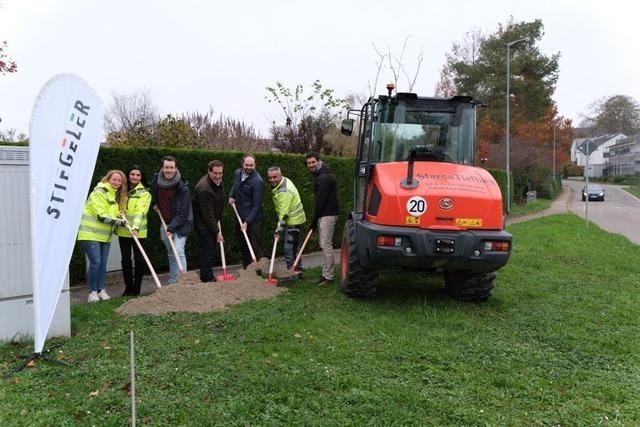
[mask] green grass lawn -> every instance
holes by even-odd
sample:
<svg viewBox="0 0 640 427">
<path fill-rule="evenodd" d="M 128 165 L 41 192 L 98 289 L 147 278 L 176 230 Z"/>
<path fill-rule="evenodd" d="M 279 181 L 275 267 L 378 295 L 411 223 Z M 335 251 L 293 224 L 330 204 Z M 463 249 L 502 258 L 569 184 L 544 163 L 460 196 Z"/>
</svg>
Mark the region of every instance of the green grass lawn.
<svg viewBox="0 0 640 427">
<path fill-rule="evenodd" d="M 345 299 L 335 288 L 313 287 L 317 271 L 276 299 L 239 305 L 224 312 L 124 319 L 113 313 L 123 299 L 90 305 L 77 305 L 72 308 L 72 338 L 49 340 L 48 345 L 60 345 L 56 354 L 78 363 L 70 368 L 41 363 L 0 383 L 0 425 L 126 425 L 129 421 L 128 330 L 137 333 L 138 423 L 156 425 L 550 425 L 640 425 L 640 315 L 640 248 L 621 236 L 609 234 L 573 215 L 556 215 L 510 226 L 515 241 L 511 262 L 499 272 L 496 292 L 485 304 L 458 303 L 444 296 L 441 277 L 401 271 L 384 274 L 376 297 L 365 301 Z M 3 371 L 19 363 L 17 355 L 31 351 L 32 343 L 0 345 Z"/>
<path fill-rule="evenodd" d="M 635 196 L 640 198 L 640 186 L 638 185 L 631 185 L 631 186 L 623 188 L 623 189 L 632 194 Z"/>
<path fill-rule="evenodd" d="M 537 199 L 534 201 L 529 203 L 517 204 L 512 204 L 511 209 L 509 215 L 511 217 L 516 217 L 534 213 L 542 211 L 549 208 L 551 206 L 552 200 L 548 199 Z"/>
</svg>

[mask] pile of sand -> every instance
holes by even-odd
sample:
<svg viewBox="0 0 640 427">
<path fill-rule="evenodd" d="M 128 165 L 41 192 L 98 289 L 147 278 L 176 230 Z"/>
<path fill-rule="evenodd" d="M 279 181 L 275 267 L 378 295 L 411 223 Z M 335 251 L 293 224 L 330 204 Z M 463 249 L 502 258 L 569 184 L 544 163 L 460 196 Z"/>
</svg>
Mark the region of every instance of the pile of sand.
<svg viewBox="0 0 640 427">
<path fill-rule="evenodd" d="M 261 270 L 264 276 L 268 272 L 269 262 L 267 258 L 263 258 L 256 263 L 251 264 L 247 269 L 235 272 L 236 280 L 230 281 L 207 283 L 200 282 L 198 273 L 194 271 L 181 275 L 178 284 L 163 287 L 149 295 L 129 300 L 116 310 L 118 314 L 125 316 L 145 314 L 158 315 L 173 312 L 204 312 L 225 310 L 228 306 L 246 301 L 273 298 L 288 289 L 269 285 L 264 278 L 256 274 L 256 270 Z M 274 277 L 279 277 L 285 280 L 291 277 L 291 273 L 287 271 L 274 272 Z"/>
</svg>

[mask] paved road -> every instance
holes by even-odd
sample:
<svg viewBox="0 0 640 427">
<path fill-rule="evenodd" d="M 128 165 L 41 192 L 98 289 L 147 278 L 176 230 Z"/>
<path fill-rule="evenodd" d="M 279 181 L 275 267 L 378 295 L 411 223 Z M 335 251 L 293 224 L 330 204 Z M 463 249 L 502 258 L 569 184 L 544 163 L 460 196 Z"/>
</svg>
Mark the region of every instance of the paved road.
<svg viewBox="0 0 640 427">
<path fill-rule="evenodd" d="M 596 224 L 606 231 L 623 235 L 636 244 L 640 244 L 640 200 L 627 192 L 619 186 L 602 184 L 605 189 L 605 202 L 590 201 L 588 205 L 589 215 L 589 221 Z M 517 217 L 507 218 L 507 225 L 553 214 L 572 212 L 585 219 L 586 211 L 586 203 L 581 201 L 581 191 L 584 186 L 583 180 L 563 180 L 563 192 L 551 205 L 549 209 L 534 214 Z"/>
<path fill-rule="evenodd" d="M 624 235 L 636 244 L 640 244 L 640 200 L 623 189 L 615 185 L 600 184 L 605 190 L 605 202 L 594 201 L 588 202 L 588 219 L 603 229 L 610 232 Z M 566 180 L 562 182 L 568 187 L 574 190 L 570 202 L 569 209 L 580 217 L 585 218 L 587 207 L 587 203 L 581 201 L 581 191 L 584 185 L 583 181 Z"/>
</svg>

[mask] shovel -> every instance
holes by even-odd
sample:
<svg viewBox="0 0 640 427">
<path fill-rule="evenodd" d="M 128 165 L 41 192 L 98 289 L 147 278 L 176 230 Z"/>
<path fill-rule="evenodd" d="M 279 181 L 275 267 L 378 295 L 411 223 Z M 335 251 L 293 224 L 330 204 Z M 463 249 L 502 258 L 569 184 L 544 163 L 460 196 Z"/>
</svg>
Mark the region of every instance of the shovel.
<svg viewBox="0 0 640 427">
<path fill-rule="evenodd" d="M 270 262 L 268 279 L 267 280 L 267 284 L 274 286 L 278 285 L 278 280 L 272 277 L 275 256 L 277 244 L 279 239 L 280 238 L 277 234 L 274 240 L 274 243 Z"/>
<path fill-rule="evenodd" d="M 124 213 L 121 217 L 125 221 L 125 225 L 137 245 L 147 264 L 155 282 L 158 289 L 162 287 L 155 271 L 153 267 L 138 238 L 129 224 L 126 220 Z M 138 266 L 135 267 L 138 268 Z"/>
<path fill-rule="evenodd" d="M 167 236 L 170 246 L 172 250 L 177 263 L 181 274 L 185 272 L 180 260 L 174 243 L 172 239 Z M 159 209 L 156 210 L 159 216 L 165 233 L 167 232 L 167 226 L 161 214 Z"/>
<path fill-rule="evenodd" d="M 313 229 L 310 229 L 307 236 L 304 241 L 293 264 L 290 271 L 294 274 L 297 274 L 301 273 L 296 271 L 296 268 L 301 258 L 303 252 L 313 232 Z"/>
<path fill-rule="evenodd" d="M 224 248 L 223 239 L 219 242 L 220 248 L 221 258 L 223 271 L 223 275 L 217 275 L 216 278 L 217 281 L 233 281 L 237 278 L 232 274 L 228 274 L 227 271 L 225 255 Z M 222 235 L 220 221 L 218 221 L 218 226 L 221 237 Z"/>
<path fill-rule="evenodd" d="M 234 202 L 232 205 L 240 226 L 240 228 L 243 234 L 249 250 L 252 259 L 254 263 L 257 263 L 257 260 L 246 231 L 242 227 L 242 222 Z"/>
</svg>

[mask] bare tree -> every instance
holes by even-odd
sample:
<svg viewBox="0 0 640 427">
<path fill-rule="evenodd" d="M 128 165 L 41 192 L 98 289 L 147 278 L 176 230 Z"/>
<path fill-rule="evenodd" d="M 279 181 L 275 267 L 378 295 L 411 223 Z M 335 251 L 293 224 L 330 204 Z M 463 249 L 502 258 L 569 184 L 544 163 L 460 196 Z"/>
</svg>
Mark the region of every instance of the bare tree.
<svg viewBox="0 0 640 427">
<path fill-rule="evenodd" d="M 220 115 L 216 118 L 212 107 L 207 113 L 201 113 L 197 111 L 183 115 L 183 119 L 197 132 L 201 146 L 208 149 L 223 150 L 238 150 L 248 152 L 268 151 L 272 146 L 271 142 L 261 137 L 252 125 L 248 125 L 242 121 Z"/>
<path fill-rule="evenodd" d="M 108 133 L 124 131 L 131 131 L 142 126 L 151 126 L 157 122 L 158 115 L 150 94 L 149 90 L 141 90 L 130 94 L 120 94 L 114 93 L 112 102 L 105 112 L 105 129 Z"/>
<path fill-rule="evenodd" d="M 387 47 L 387 53 L 382 54 L 375 44 L 372 43 L 374 49 L 379 58 L 376 62 L 378 67 L 376 75 L 375 84 L 371 96 L 375 96 L 375 91 L 382 66 L 386 60 L 388 60 L 388 64 L 392 75 L 393 81 L 397 91 L 399 87 L 399 81 L 401 76 L 404 76 L 407 82 L 407 91 L 411 92 L 417 80 L 424 55 L 422 49 L 417 56 L 417 63 L 415 73 L 409 74 L 405 60 L 405 55 L 408 43 L 412 36 L 410 35 L 406 37 L 399 55 L 395 55 L 390 47 Z M 370 92 L 371 91 L 371 87 L 369 83 Z"/>
<path fill-rule="evenodd" d="M 377 55 L 378 55 L 378 59 L 375 61 L 377 68 L 373 86 L 372 88 L 371 84 L 371 80 L 368 81 L 369 92 L 369 96 L 372 97 L 376 96 L 378 80 L 383 66 L 387 58 L 387 54 L 382 54 L 378 49 L 374 43 L 372 43 L 373 48 Z"/>
<path fill-rule="evenodd" d="M 619 94 L 611 96 L 604 97 L 593 102 L 590 106 L 590 113 L 580 115 L 582 119 L 581 126 L 588 127 L 599 128 L 609 133 L 620 132 L 630 135 L 640 132 L 640 104 L 633 98 L 629 96 Z"/>
</svg>

